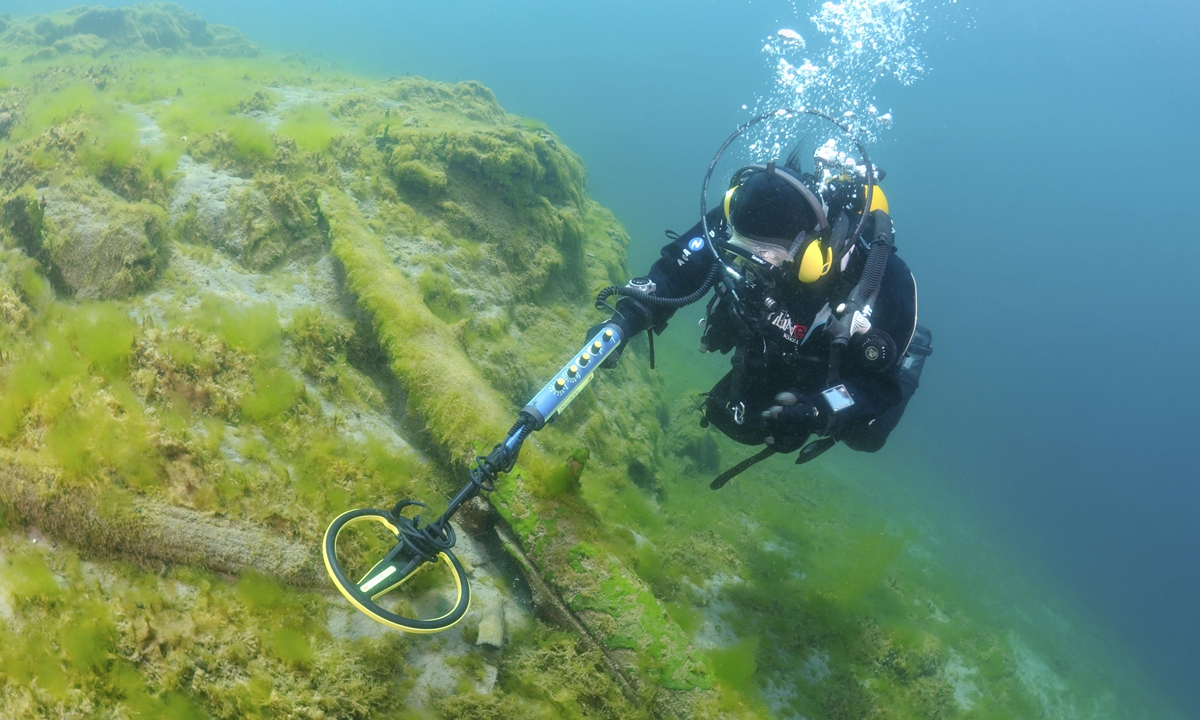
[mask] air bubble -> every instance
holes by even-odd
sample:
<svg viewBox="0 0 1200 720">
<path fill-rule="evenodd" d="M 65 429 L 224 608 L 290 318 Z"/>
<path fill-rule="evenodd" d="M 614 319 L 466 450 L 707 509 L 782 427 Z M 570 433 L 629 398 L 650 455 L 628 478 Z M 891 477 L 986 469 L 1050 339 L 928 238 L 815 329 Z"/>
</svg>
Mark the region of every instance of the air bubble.
<svg viewBox="0 0 1200 720">
<path fill-rule="evenodd" d="M 824 2 L 810 20 L 817 33 L 806 40 L 793 28 L 780 29 L 766 41 L 762 51 L 774 67 L 774 83 L 768 92 L 759 98 L 754 110 L 757 115 L 780 108 L 802 105 L 842 120 L 866 142 L 877 141 L 881 132 L 892 124 L 892 113 L 880 113 L 875 95 L 881 81 L 888 80 L 907 86 L 920 79 L 926 69 L 925 54 L 918 41 L 929 28 L 929 8 L 946 12 L 947 0 L 843 0 L 839 2 Z M 758 136 L 756 162 L 767 159 L 761 153 L 778 147 L 791 148 L 800 136 L 812 134 L 812 125 L 767 121 L 753 131 Z"/>
</svg>

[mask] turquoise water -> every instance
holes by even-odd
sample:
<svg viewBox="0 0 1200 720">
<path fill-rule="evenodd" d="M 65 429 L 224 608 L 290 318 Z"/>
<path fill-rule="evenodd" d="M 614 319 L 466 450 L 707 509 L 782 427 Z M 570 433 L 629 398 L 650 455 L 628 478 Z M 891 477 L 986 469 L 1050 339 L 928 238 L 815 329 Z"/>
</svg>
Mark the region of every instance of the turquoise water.
<svg viewBox="0 0 1200 720">
<path fill-rule="evenodd" d="M 1034 576 L 1054 579 L 1065 596 L 1081 603 L 1182 702 L 1200 713 L 1197 605 L 1200 601 L 1200 497 L 1190 465 L 1192 410 L 1200 396 L 1194 374 L 1197 334 L 1189 327 L 1200 300 L 1188 273 L 1200 260 L 1187 214 L 1195 200 L 1200 149 L 1189 127 L 1197 112 L 1200 11 L 1189 3 L 1021 1 L 919 6 L 929 29 L 912 40 L 924 52 L 926 72 L 912 85 L 883 81 L 871 92 L 895 120 L 871 148 L 874 161 L 886 169 L 900 248 L 921 283 L 922 319 L 935 330 L 937 352 L 906 420 L 880 456 L 853 460 L 890 474 L 890 493 L 916 500 L 950 497 L 936 512 L 953 513 L 984 542 Z M 654 259 L 664 227 L 682 230 L 695 220 L 701 175 L 718 144 L 775 86 L 774 60 L 761 49 L 783 27 L 800 32 L 815 55 L 821 37 L 808 18 L 820 4 L 775 2 L 565 4 L 529 1 L 517 7 L 466 1 L 417 6 L 388 3 L 317 4 L 184 2 L 211 21 L 236 25 L 270 50 L 319 52 L 333 62 L 377 75 L 415 74 L 441 80 L 479 79 L 493 89 L 506 109 L 546 121 L 588 163 L 591 193 L 615 212 L 634 238 L 631 263 L 635 268 Z M 666 347 L 688 353 L 696 340 L 683 320 L 673 323 Z M 0 8 L 24 15 L 62 5 L 24 2 Z M 690 356 L 662 358 L 663 372 L 692 365 Z"/>
</svg>

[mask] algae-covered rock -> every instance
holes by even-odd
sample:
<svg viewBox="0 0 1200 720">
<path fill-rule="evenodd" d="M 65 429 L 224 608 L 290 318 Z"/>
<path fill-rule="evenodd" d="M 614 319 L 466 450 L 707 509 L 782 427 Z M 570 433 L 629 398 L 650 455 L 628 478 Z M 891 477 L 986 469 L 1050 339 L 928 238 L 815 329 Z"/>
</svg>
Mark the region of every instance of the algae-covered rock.
<svg viewBox="0 0 1200 720">
<path fill-rule="evenodd" d="M 219 245 L 235 231 L 235 210 L 230 207 L 231 194 L 245 194 L 249 183 L 245 179 L 194 161 L 191 156 L 186 155 L 180 158 L 177 168 L 179 176 L 175 182 L 174 193 L 170 208 L 172 222 L 176 224 L 182 238 L 194 242 Z"/>
<path fill-rule="evenodd" d="M 135 350 L 130 360 L 133 367 L 131 379 L 134 388 L 144 399 L 172 403 L 183 400 L 189 410 L 229 418 L 236 412 L 243 393 L 249 390 L 251 358 L 214 336 L 202 333 L 193 327 L 184 326 L 167 331 L 149 330 L 136 341 Z"/>
<path fill-rule="evenodd" d="M 209 24 L 204 18 L 173 3 L 149 3 L 130 7 L 112 8 L 78 6 L 59 14 L 10 21 L 0 33 L 0 42 L 16 45 L 53 45 L 54 56 L 35 58 L 39 60 L 51 59 L 59 53 L 74 53 L 94 55 L 105 49 L 127 51 L 153 51 L 235 57 L 253 57 L 258 55 L 259 49 L 234 28 Z"/>
<path fill-rule="evenodd" d="M 295 249 L 314 249 L 322 242 L 313 209 L 306 205 L 292 181 L 278 173 L 261 173 L 249 181 L 195 162 L 189 157 L 181 162 L 182 177 L 177 183 L 171 207 L 180 236 L 187 241 L 205 243 L 224 249 L 252 269 L 268 269 Z"/>
<path fill-rule="evenodd" d="M 3 204 L 0 228 L 3 232 L 8 244 L 23 246 L 35 254 L 41 251 L 43 242 L 44 208 L 33 188 L 25 187 L 5 198 Z"/>
<path fill-rule="evenodd" d="M 41 258 L 66 290 L 80 298 L 106 299 L 127 297 L 147 287 L 155 277 L 163 249 L 163 237 L 167 223 L 166 213 L 159 207 L 149 203 L 129 203 L 92 180 L 75 180 L 43 194 L 46 201 L 40 245 L 34 238 L 27 248 L 30 253 Z"/>
<path fill-rule="evenodd" d="M 35 51 L 23 57 L 21 63 L 28 64 L 39 62 L 51 61 L 57 58 L 59 53 L 57 49 L 53 47 L 47 47 Z"/>
<path fill-rule="evenodd" d="M 350 77 L 301 56 L 261 57 L 244 37 L 171 4 L 86 8 L 0 22 L 0 47 L 7 87 L 0 96 L 0 706 L 0 717 L 648 718 L 1052 716 L 1074 700 L 1063 679 L 1075 671 L 1020 618 L 971 609 L 929 547 L 950 546 L 894 516 L 876 521 L 829 458 L 805 467 L 764 462 L 717 495 L 701 480 L 720 468 L 722 441 L 697 425 L 693 396 L 672 403 L 639 338 L 549 426 L 527 439 L 518 465 L 456 519 L 458 546 L 478 600 L 462 624 L 439 636 L 409 639 L 375 624 L 326 587 L 317 549 L 330 519 L 353 507 L 390 507 L 405 497 L 429 503 L 425 521 L 466 481 L 468 468 L 508 431 L 522 406 L 582 343 L 585 329 L 605 316 L 591 305 L 598 289 L 626 280 L 629 237 L 614 216 L 587 196 L 583 162 L 541 123 L 508 114 L 481 83 Z M 435 613 L 450 582 L 432 571 L 403 586 L 397 609 Z M 1082 717 L 1115 718 L 1117 704 L 1096 693 Z"/>
<path fill-rule="evenodd" d="M 59 54 L 68 54 L 73 53 L 97 56 L 108 47 L 108 41 L 96 35 L 88 33 L 81 33 L 68 36 L 55 41 L 53 47 Z"/>
<path fill-rule="evenodd" d="M 7 138 L 13 127 L 20 120 L 19 106 L 15 103 L 8 100 L 0 101 L 0 139 Z"/>
<path fill-rule="evenodd" d="M 318 243 L 319 239 L 313 212 L 304 204 L 292 182 L 279 174 L 263 174 L 256 177 L 250 186 L 234 193 L 230 199 L 233 206 L 233 232 L 225 236 L 222 241 L 226 248 L 253 269 L 271 267 L 294 247 L 306 243 Z"/>
</svg>

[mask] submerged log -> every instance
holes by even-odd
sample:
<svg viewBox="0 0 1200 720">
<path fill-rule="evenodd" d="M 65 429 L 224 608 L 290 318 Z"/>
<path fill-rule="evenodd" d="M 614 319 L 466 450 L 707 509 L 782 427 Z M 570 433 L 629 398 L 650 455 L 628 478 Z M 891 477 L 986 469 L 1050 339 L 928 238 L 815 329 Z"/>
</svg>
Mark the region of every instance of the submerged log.
<svg viewBox="0 0 1200 720">
<path fill-rule="evenodd" d="M 54 470 L 29 468 L 14 457 L 0 459 L 0 504 L 8 511 L 9 521 L 37 527 L 42 532 L 95 554 L 127 557 L 143 564 L 152 561 L 192 565 L 223 573 L 257 572 L 300 587 L 322 587 L 327 583 L 316 548 L 288 541 L 262 527 L 142 497 L 122 489 L 65 487 Z"/>
</svg>

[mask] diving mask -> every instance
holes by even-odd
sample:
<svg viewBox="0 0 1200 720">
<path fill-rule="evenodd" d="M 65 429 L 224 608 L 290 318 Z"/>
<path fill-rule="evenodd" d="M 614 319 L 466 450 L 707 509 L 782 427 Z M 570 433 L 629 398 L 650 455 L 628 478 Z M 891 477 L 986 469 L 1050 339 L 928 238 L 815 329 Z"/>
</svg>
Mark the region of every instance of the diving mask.
<svg viewBox="0 0 1200 720">
<path fill-rule="evenodd" d="M 832 266 L 832 250 L 819 233 L 810 236 L 802 231 L 786 250 L 782 245 L 767 240 L 746 238 L 731 228 L 731 236 L 725 247 L 743 257 L 779 270 L 794 263 L 795 271 L 795 278 L 806 284 L 814 282 L 827 274 Z"/>
<path fill-rule="evenodd" d="M 725 215 L 732 234 L 728 247 L 736 253 L 751 256 L 778 269 L 792 262 L 797 266 L 797 279 L 808 284 L 827 274 L 832 262 L 832 254 L 825 241 L 829 227 L 821 200 L 791 169 L 777 167 L 773 161 L 765 166 L 748 166 L 735 173 L 724 202 Z"/>
<path fill-rule="evenodd" d="M 801 232 L 788 248 L 778 243 L 763 239 L 752 239 L 739 234 L 736 230 L 731 228 L 731 235 L 727 244 L 731 249 L 742 250 L 741 254 L 750 254 L 777 268 L 781 268 L 787 263 L 794 261 L 798 251 L 804 244 L 807 233 Z"/>
</svg>

